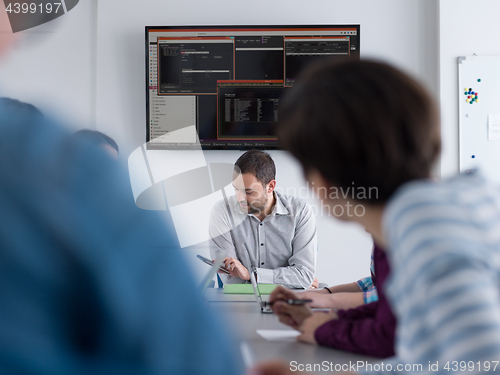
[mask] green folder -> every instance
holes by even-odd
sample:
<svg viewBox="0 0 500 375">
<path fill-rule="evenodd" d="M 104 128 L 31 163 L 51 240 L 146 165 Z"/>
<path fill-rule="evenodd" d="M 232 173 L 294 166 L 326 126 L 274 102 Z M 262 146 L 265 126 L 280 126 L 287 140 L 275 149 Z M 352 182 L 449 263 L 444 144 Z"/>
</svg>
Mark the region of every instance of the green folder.
<svg viewBox="0 0 500 375">
<path fill-rule="evenodd" d="M 254 294 L 253 288 L 251 284 L 225 284 L 223 288 L 223 294 Z M 279 285 L 273 284 L 258 284 L 259 290 L 262 295 L 268 295 L 272 293 L 272 291 Z"/>
</svg>

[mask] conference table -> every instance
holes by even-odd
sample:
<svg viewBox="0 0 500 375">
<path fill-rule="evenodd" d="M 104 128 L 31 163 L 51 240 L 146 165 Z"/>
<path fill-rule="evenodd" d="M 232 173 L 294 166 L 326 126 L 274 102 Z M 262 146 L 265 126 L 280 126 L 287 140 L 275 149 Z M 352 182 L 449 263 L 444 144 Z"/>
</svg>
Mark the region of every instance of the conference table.
<svg viewBox="0 0 500 375">
<path fill-rule="evenodd" d="M 273 359 L 280 359 L 287 363 L 290 363 L 291 369 L 302 370 L 307 370 L 313 373 L 320 373 L 324 374 L 330 371 L 334 372 L 341 370 L 351 370 L 355 368 L 348 366 L 378 362 L 378 358 L 355 354 L 329 348 L 317 346 L 299 342 L 292 338 L 285 338 L 279 341 L 269 341 L 260 336 L 256 330 L 279 330 L 294 331 L 289 327 L 280 323 L 277 316 L 273 314 L 262 314 L 253 294 L 251 295 L 223 294 L 223 288 L 208 288 L 204 295 L 211 308 L 228 323 L 243 350 L 243 356 L 247 365 Z"/>
</svg>

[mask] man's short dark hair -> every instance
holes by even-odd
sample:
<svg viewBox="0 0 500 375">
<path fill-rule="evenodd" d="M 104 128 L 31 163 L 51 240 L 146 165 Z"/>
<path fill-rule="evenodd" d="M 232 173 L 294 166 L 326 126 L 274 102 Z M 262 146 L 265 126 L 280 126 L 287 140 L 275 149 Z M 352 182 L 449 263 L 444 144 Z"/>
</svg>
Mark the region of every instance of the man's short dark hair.
<svg viewBox="0 0 500 375">
<path fill-rule="evenodd" d="M 250 150 L 241 155 L 238 159 L 235 164 L 240 170 L 241 173 L 244 174 L 249 173 L 253 175 L 265 186 L 271 181 L 275 179 L 276 171 L 275 163 L 269 154 L 265 152 L 258 150 Z"/>
<path fill-rule="evenodd" d="M 335 62 L 331 60 L 324 60 L 307 69 L 287 95 L 280 107 L 278 133 L 281 147 L 291 152 L 302 164 L 305 172 L 316 168 L 333 187 L 348 189 L 377 189 L 377 195 L 363 198 L 373 202 L 385 202 L 403 183 L 416 179 L 428 177 L 433 164 L 440 151 L 440 133 L 438 112 L 431 98 L 420 84 L 405 74 L 387 64 L 371 61 L 349 61 Z"/>
<path fill-rule="evenodd" d="M 87 129 L 83 129 L 75 132 L 74 136 L 78 138 L 89 140 L 96 143 L 100 145 L 102 144 L 111 146 L 118 154 L 119 150 L 117 143 L 110 137 L 105 134 L 98 131 Z"/>
</svg>

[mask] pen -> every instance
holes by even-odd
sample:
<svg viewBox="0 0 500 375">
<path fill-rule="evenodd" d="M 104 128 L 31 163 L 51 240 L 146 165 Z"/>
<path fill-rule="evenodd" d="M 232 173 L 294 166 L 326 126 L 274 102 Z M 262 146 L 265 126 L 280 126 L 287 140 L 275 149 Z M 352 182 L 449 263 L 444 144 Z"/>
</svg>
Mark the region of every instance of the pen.
<svg viewBox="0 0 500 375">
<path fill-rule="evenodd" d="M 312 300 L 310 299 L 290 299 L 286 300 L 278 300 L 284 302 L 290 305 L 303 305 L 303 304 L 312 302 Z M 269 303 L 270 302 L 266 302 L 266 305 L 271 306 L 278 301 L 276 301 Z"/>
</svg>

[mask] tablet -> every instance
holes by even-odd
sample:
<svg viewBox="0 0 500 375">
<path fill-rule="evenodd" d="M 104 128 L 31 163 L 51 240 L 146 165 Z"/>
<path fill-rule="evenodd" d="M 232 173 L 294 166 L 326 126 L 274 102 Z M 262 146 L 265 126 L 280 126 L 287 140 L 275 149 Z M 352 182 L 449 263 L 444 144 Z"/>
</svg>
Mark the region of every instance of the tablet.
<svg viewBox="0 0 500 375">
<path fill-rule="evenodd" d="M 197 259 L 198 258 L 205 263 L 211 266 L 213 266 L 214 262 L 211 260 L 200 255 L 197 255 Z M 230 274 L 230 272 L 226 269 L 221 266 L 220 268 L 219 266 L 219 270 L 225 273 Z"/>
</svg>

